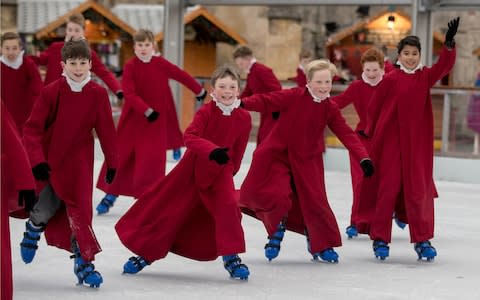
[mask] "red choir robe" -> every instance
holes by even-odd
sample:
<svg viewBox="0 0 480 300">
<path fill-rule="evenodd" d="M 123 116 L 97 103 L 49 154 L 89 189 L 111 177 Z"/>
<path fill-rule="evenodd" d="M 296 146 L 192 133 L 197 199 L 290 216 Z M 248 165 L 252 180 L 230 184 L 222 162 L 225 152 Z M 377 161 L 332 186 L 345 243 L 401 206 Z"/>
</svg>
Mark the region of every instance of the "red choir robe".
<svg viewBox="0 0 480 300">
<path fill-rule="evenodd" d="M 106 169 L 104 164 L 97 182 L 97 188 L 111 194 L 138 197 L 147 190 L 149 186 L 160 178 L 165 176 L 167 140 L 167 121 L 175 112 L 168 83 L 169 78 L 175 80 L 190 88 L 194 93 L 199 94 L 202 88 L 190 75 L 165 59 L 159 56 L 153 56 L 148 64 L 135 57 L 126 63 L 123 74 L 122 83 L 125 99 L 125 103 L 123 107 L 117 130 L 119 153 L 119 166 L 115 180 L 111 185 L 106 184 L 104 180 Z M 150 108 L 160 113 L 158 119 L 150 123 L 143 113 Z"/>
<path fill-rule="evenodd" d="M 396 69 L 394 65 L 388 60 L 385 60 L 384 62 L 384 66 L 385 74 L 386 74 Z"/>
<path fill-rule="evenodd" d="M 65 42 L 54 42 L 44 51 L 38 56 L 30 56 L 30 58 L 34 60 L 37 65 L 43 65 L 47 66 L 47 71 L 45 77 L 44 84 L 46 85 L 62 77 L 63 69 L 61 65 L 62 58 L 61 57 L 61 50 L 63 47 Z M 97 55 L 95 51 L 91 50 L 91 59 L 92 65 L 91 72 L 93 73 L 103 81 L 114 94 L 118 93 L 121 89 L 120 83 L 117 80 L 112 72 L 108 70 Z"/>
<path fill-rule="evenodd" d="M 29 116 L 35 101 L 39 95 L 43 85 L 40 74 L 36 65 L 31 59 L 24 55 L 22 65 L 17 69 L 12 68 L 1 62 L 1 98 L 13 118 L 19 133 L 22 137 L 23 126 Z"/>
<path fill-rule="evenodd" d="M 240 206 L 244 212 L 254 215 L 263 222 L 269 235 L 273 235 L 282 218 L 287 217 L 286 224 L 287 229 L 303 234 L 305 229 L 309 232 L 312 253 L 320 252 L 327 248 L 341 246 L 341 239 L 336 219 L 328 203 L 324 182 L 323 152 L 325 148 L 324 139 L 324 130 L 327 125 L 339 137 L 342 142 L 354 155 L 359 164 L 362 158 L 367 158 L 368 154 L 357 136 L 346 123 L 337 106 L 329 98 L 319 103 L 313 101 L 307 88 L 294 88 L 288 90 L 256 95 L 242 99 L 245 109 L 256 111 L 280 111 L 281 116 L 271 133 L 255 150 L 251 166 L 240 191 Z"/>
<path fill-rule="evenodd" d="M 151 262 L 163 258 L 170 252 L 192 259 L 203 261 L 215 259 L 219 256 L 245 252 L 244 234 L 241 225 L 241 213 L 234 196 L 235 191 L 233 177 L 239 169 L 248 140 L 251 127 L 250 113 L 240 108 L 235 109 L 230 116 L 224 116 L 212 101 L 202 106 L 185 132 L 185 143 L 187 150 L 184 156 L 173 170 L 165 177 L 156 181 L 147 192 L 142 195 L 117 223 L 115 227 L 121 241 L 127 248 Z M 219 147 L 228 147 L 229 163 L 220 166 L 214 161 L 209 159 L 209 153 Z"/>
<path fill-rule="evenodd" d="M 305 72 L 302 68 L 298 67 L 297 66 L 296 73 L 297 73 L 295 77 L 289 78 L 288 79 L 295 82 L 297 85 L 297 87 L 305 87 L 306 83 L 307 85 L 307 80 Z"/>
<path fill-rule="evenodd" d="M 377 167 L 376 172 L 372 177 L 363 181 L 368 188 L 362 187 L 359 207 L 370 208 L 365 211 L 359 210 L 359 219 L 363 213 L 366 221 L 360 220 L 359 227 L 364 226 L 361 230 L 369 233 L 372 240 L 382 240 L 388 243 L 391 241 L 391 217 L 397 203 L 403 203 L 407 221 L 410 227 L 410 236 L 411 242 L 419 242 L 431 239 L 434 235 L 434 199 L 436 192 L 433 177 L 433 158 L 434 154 L 433 143 L 434 138 L 433 127 L 433 116 L 430 92 L 431 87 L 451 70 L 455 62 L 456 53 L 455 49 L 449 50 L 444 47 L 436 64 L 431 67 L 426 67 L 411 74 L 406 73 L 398 68 L 386 75 L 372 96 L 368 110 L 365 133 L 371 137 L 372 141 L 370 154 Z"/>
<path fill-rule="evenodd" d="M 247 76 L 246 85 L 239 98 L 244 98 L 255 94 L 266 93 L 274 91 L 278 91 L 282 89 L 281 85 L 271 69 L 261 63 L 255 62 L 251 67 Z M 257 146 L 261 143 L 271 131 L 276 121 L 273 118 L 271 112 L 260 112 L 260 123 L 257 136 Z"/>
<path fill-rule="evenodd" d="M 63 205 L 46 226 L 45 235 L 48 244 L 70 251 L 72 233 L 76 238 L 83 258 L 88 261 L 92 261 L 95 254 L 101 251 L 92 229 L 92 203 L 94 152 L 94 138 L 92 130 L 94 129 L 99 139 L 108 167 L 116 168 L 118 159 L 114 125 L 108 96 L 105 89 L 93 81 L 88 82 L 83 88 L 81 92 L 73 92 L 64 77 L 43 88 L 40 98 L 34 106 L 31 116 L 25 125 L 24 132 L 24 142 L 32 167 L 44 161 L 50 165 L 51 169 L 49 182 L 57 195 L 63 201 Z M 37 187 L 39 191 L 44 187 L 45 182 L 37 180 Z"/>
<path fill-rule="evenodd" d="M 2 101 L 1 108 L 1 201 L 0 226 L 1 244 L 0 248 L 1 254 L 1 288 L 0 295 L 2 300 L 8 300 L 12 299 L 13 290 L 12 277 L 11 252 L 9 224 L 9 204 L 13 203 L 17 206 L 18 198 L 18 192 L 21 190 L 29 190 L 36 188 L 28 158 L 17 131 L 17 127 Z"/>
</svg>

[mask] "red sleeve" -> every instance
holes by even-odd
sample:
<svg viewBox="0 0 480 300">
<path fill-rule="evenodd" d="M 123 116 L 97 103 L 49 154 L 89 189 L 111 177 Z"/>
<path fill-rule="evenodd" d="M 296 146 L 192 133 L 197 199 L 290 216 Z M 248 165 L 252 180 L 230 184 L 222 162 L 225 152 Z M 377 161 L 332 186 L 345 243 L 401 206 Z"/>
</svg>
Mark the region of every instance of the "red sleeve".
<svg viewBox="0 0 480 300">
<path fill-rule="evenodd" d="M 355 83 L 351 83 L 348 87 L 344 92 L 337 96 L 332 97 L 332 101 L 337 104 L 340 109 L 342 109 L 353 102 L 355 98 Z"/>
<path fill-rule="evenodd" d="M 278 80 L 271 69 L 267 68 L 263 69 L 259 69 L 258 72 L 255 72 L 255 77 L 257 81 L 261 82 L 264 88 L 263 87 L 264 92 L 267 92 L 278 91 L 282 89 L 280 82 Z"/>
<path fill-rule="evenodd" d="M 244 108 L 249 111 L 266 112 L 272 112 L 281 111 L 287 108 L 289 104 L 291 99 L 296 97 L 295 91 L 300 88 L 284 90 L 282 90 L 268 93 L 258 94 L 245 98 L 241 100 Z"/>
<path fill-rule="evenodd" d="M 101 61 L 97 55 L 94 51 L 91 51 L 92 55 L 92 67 L 91 71 L 103 81 L 109 88 L 115 94 L 121 90 L 121 87 L 119 83 L 111 71 L 109 71 Z"/>
<path fill-rule="evenodd" d="M 40 65 L 47 65 L 49 60 L 49 54 L 50 48 L 47 48 L 47 49 L 41 52 L 39 56 L 35 56 L 35 55 L 28 56 L 35 64 Z"/>
<path fill-rule="evenodd" d="M 125 65 L 123 74 L 122 79 L 122 84 L 125 101 L 130 102 L 133 108 L 139 113 L 143 115 L 149 107 L 143 100 L 142 98 L 137 95 L 135 86 L 134 75 L 135 77 L 134 70 L 134 65 L 132 61 L 131 61 Z"/>
<path fill-rule="evenodd" d="M 343 144 L 353 155 L 359 162 L 363 159 L 368 157 L 368 153 L 355 132 L 348 126 L 339 109 L 334 103 L 331 103 L 328 110 L 327 123 L 329 127 L 335 134 L 340 140 Z"/>
<path fill-rule="evenodd" d="M 241 127 L 243 130 L 235 142 L 232 149 L 234 154 L 234 157 L 232 157 L 233 167 L 234 165 L 233 175 L 234 175 L 239 171 L 244 154 L 248 143 L 251 127 L 251 119 L 249 115 L 247 119 L 246 117 L 244 121 L 246 126 L 244 128 L 243 123 Z"/>
<path fill-rule="evenodd" d="M 162 60 L 162 67 L 164 67 L 166 72 L 167 72 L 169 78 L 171 78 L 179 82 L 185 86 L 189 89 L 196 95 L 200 94 L 202 90 L 202 86 L 189 74 L 172 63 L 165 59 L 160 57 Z"/>
<path fill-rule="evenodd" d="M 449 73 L 453 67 L 455 63 L 456 56 L 456 52 L 455 48 L 449 50 L 445 45 L 443 47 L 438 60 L 429 70 L 429 87 L 433 86 L 436 82 Z"/>
<path fill-rule="evenodd" d="M 31 60 L 31 59 L 27 58 L 25 62 L 27 67 L 27 71 L 29 79 L 29 84 L 28 88 L 32 96 L 36 99 L 39 97 L 43 86 L 43 82 L 42 81 L 41 76 L 37 67 Z"/>
<path fill-rule="evenodd" d="M 205 159 L 208 159 L 209 153 L 220 146 L 213 143 L 209 140 L 203 138 L 205 128 L 206 128 L 210 115 L 208 109 L 210 108 L 210 104 L 204 106 L 196 113 L 192 122 L 185 131 L 184 135 L 184 139 L 186 147 L 196 154 Z"/>
<path fill-rule="evenodd" d="M 112 113 L 108 95 L 105 89 L 99 87 L 98 107 L 95 128 L 97 134 L 104 154 L 106 163 L 109 168 L 116 168 L 118 163 L 117 149 L 116 140 L 116 134 L 114 125 L 112 117 Z"/>
<path fill-rule="evenodd" d="M 25 148 L 30 160 L 31 165 L 34 166 L 42 162 L 47 162 L 43 151 L 43 147 L 42 143 L 45 133 L 45 127 L 46 121 L 53 112 L 56 98 L 48 94 L 46 89 L 44 89 L 33 107 L 30 117 L 25 124 L 23 132 L 24 136 L 23 136 Z"/>
<path fill-rule="evenodd" d="M 298 87 L 305 87 L 307 83 L 307 80 L 305 72 L 302 69 L 298 68 L 297 67 L 297 71 L 296 82 Z"/>
<path fill-rule="evenodd" d="M 253 95 L 253 93 L 250 87 L 248 81 L 248 77 L 247 80 L 245 87 L 240 95 L 240 98 L 243 98 Z"/>
</svg>

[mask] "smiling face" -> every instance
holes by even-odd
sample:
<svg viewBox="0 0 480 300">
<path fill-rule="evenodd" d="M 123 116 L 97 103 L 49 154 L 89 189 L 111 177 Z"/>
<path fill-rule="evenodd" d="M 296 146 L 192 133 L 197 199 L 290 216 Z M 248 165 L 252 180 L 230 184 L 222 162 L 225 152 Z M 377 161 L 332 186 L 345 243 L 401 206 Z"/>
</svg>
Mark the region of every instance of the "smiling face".
<svg viewBox="0 0 480 300">
<path fill-rule="evenodd" d="M 365 75 L 369 80 L 374 81 L 378 80 L 383 74 L 383 70 L 380 66 L 380 64 L 376 61 L 368 61 L 363 64 L 363 71 Z"/>
<path fill-rule="evenodd" d="M 225 77 L 217 79 L 213 88 L 212 89 L 212 94 L 216 99 L 219 102 L 227 106 L 232 105 L 237 98 L 239 94 L 239 86 L 238 81 L 230 76 Z"/>
<path fill-rule="evenodd" d="M 76 82 L 81 82 L 86 79 L 88 73 L 91 68 L 91 61 L 86 58 L 70 58 L 72 59 L 67 59 L 66 62 L 61 63 L 63 68 L 65 72 L 69 78 Z"/>
<path fill-rule="evenodd" d="M 138 56 L 143 57 L 147 57 L 153 55 L 154 51 L 154 46 L 152 42 L 150 40 L 146 39 L 143 41 L 135 41 L 134 48 L 135 54 Z"/>
<path fill-rule="evenodd" d="M 418 66 L 420 62 L 420 52 L 418 48 L 414 46 L 409 45 L 405 45 L 398 55 L 398 59 L 403 66 L 408 69 L 411 70 L 415 69 Z"/>
<path fill-rule="evenodd" d="M 17 58 L 21 51 L 20 43 L 18 39 L 6 39 L 8 40 L 4 40 L 1 48 L 1 52 L 4 57 L 9 61 L 14 62 Z"/>
<path fill-rule="evenodd" d="M 311 79 L 308 83 L 308 85 L 315 96 L 320 98 L 324 98 L 328 96 L 332 88 L 332 74 L 330 70 L 328 69 L 322 69 L 324 70 L 319 70 L 314 72 Z"/>
<path fill-rule="evenodd" d="M 66 29 L 66 35 L 65 39 L 66 41 L 73 40 L 75 41 L 80 40 L 84 38 L 84 28 L 80 25 L 76 23 L 72 22 L 67 22 Z"/>
</svg>

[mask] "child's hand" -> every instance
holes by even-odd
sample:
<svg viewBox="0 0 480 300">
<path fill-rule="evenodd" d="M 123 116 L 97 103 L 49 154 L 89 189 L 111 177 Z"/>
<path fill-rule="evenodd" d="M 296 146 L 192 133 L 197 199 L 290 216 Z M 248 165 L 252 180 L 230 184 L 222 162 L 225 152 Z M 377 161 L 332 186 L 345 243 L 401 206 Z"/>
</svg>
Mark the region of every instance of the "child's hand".
<svg viewBox="0 0 480 300">
<path fill-rule="evenodd" d="M 112 168 L 107 168 L 105 179 L 105 181 L 107 184 L 111 184 L 113 181 L 116 173 L 116 169 Z"/>
<path fill-rule="evenodd" d="M 153 122 L 158 119 L 159 115 L 160 114 L 156 111 L 152 111 L 148 116 L 147 118 L 148 122 L 151 122 L 149 123 Z"/>
<path fill-rule="evenodd" d="M 207 91 L 206 90 L 202 88 L 202 90 L 199 95 L 198 95 L 195 97 L 197 101 L 202 102 L 203 102 L 207 95 Z"/>
<path fill-rule="evenodd" d="M 448 29 L 445 36 L 445 44 L 448 48 L 452 48 L 455 46 L 455 42 L 454 37 L 456 34 L 458 29 L 460 17 L 458 17 L 448 22 Z"/>
<path fill-rule="evenodd" d="M 218 163 L 216 164 L 222 165 L 226 164 L 230 159 L 227 153 L 227 150 L 228 152 L 229 148 L 215 148 L 209 155 L 209 160 L 213 160 Z"/>
<path fill-rule="evenodd" d="M 36 202 L 36 199 L 35 190 L 31 189 L 33 190 L 20 190 L 18 196 L 18 205 L 21 206 L 25 205 L 24 206 L 25 211 L 28 212 L 32 211 L 33 208 Z"/>
<path fill-rule="evenodd" d="M 280 115 L 280 112 L 272 112 L 272 117 L 274 120 L 278 120 Z"/>
<path fill-rule="evenodd" d="M 371 177 L 374 173 L 374 167 L 372 161 L 368 158 L 364 158 L 360 163 L 362 170 L 364 174 L 364 177 Z"/>
<path fill-rule="evenodd" d="M 51 169 L 48 163 L 47 162 L 43 162 L 36 165 L 36 166 L 32 168 L 32 172 L 34 177 L 36 180 L 45 181 L 49 179 L 50 177 L 50 173 Z"/>
</svg>

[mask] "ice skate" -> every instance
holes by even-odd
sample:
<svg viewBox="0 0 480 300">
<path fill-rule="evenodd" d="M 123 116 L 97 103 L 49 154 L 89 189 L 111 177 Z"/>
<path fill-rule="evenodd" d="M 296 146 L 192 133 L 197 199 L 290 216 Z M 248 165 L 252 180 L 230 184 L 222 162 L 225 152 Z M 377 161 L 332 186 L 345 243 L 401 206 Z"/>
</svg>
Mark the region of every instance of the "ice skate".
<svg viewBox="0 0 480 300">
<path fill-rule="evenodd" d="M 355 225 L 351 225 L 346 228 L 346 233 L 348 237 L 348 239 L 351 239 L 358 236 L 358 231 Z"/>
<path fill-rule="evenodd" d="M 324 261 L 330 263 L 338 263 L 338 259 L 339 257 L 337 252 L 332 248 L 328 248 L 324 250 L 323 251 L 312 254 L 314 262 L 315 261 L 319 261 L 319 258 Z"/>
<path fill-rule="evenodd" d="M 397 218 L 395 216 L 394 220 L 396 224 L 400 229 L 404 230 L 407 224 L 405 223 L 404 223 Z"/>
<path fill-rule="evenodd" d="M 241 260 L 239 256 L 235 254 L 236 255 L 231 255 L 223 256 L 222 258 L 224 263 L 224 267 L 229 273 L 231 278 L 243 280 L 248 280 L 249 275 L 250 273 L 248 267 L 244 264 L 241 263 Z"/>
<path fill-rule="evenodd" d="M 110 194 L 106 194 L 105 196 L 97 206 L 96 208 L 98 215 L 100 215 L 108 213 L 110 208 L 113 206 L 118 196 Z"/>
<path fill-rule="evenodd" d="M 266 258 L 270 261 L 275 258 L 279 255 L 280 247 L 280 245 L 283 239 L 285 231 L 285 225 L 283 221 L 278 225 L 276 232 L 273 234 L 274 235 L 269 237 L 269 241 L 265 246 L 265 254 Z"/>
<path fill-rule="evenodd" d="M 34 226 L 30 221 L 26 221 L 26 231 L 24 232 L 24 236 L 20 244 L 21 248 L 20 248 L 22 260 L 27 264 L 33 261 L 35 255 L 38 248 L 38 242 L 40 239 L 41 234 L 44 230 L 44 227 L 40 226 Z"/>
<path fill-rule="evenodd" d="M 375 240 L 373 243 L 373 248 L 374 254 L 377 259 L 384 260 L 389 256 L 389 248 L 388 244 L 380 240 Z"/>
<path fill-rule="evenodd" d="M 143 258 L 144 257 L 139 256 L 135 257 L 133 256 L 128 259 L 128 261 L 124 264 L 123 269 L 123 273 L 130 274 L 135 274 L 139 272 L 145 267 L 151 264 L 151 263 Z"/>
<path fill-rule="evenodd" d="M 172 153 L 173 158 L 175 161 L 179 161 L 182 155 L 182 152 L 180 148 L 176 148 L 178 149 L 173 149 L 173 155 Z"/>
<path fill-rule="evenodd" d="M 100 273 L 95 270 L 94 264 L 90 262 L 86 262 L 81 256 L 77 246 L 71 258 L 74 258 L 74 272 L 78 279 L 78 285 L 84 284 L 89 286 L 93 288 L 97 288 L 103 283 L 103 279 Z"/>
<path fill-rule="evenodd" d="M 437 254 L 436 249 L 432 246 L 431 245 L 430 241 L 423 241 L 425 242 L 415 243 L 414 248 L 418 256 L 418 260 L 422 260 L 424 257 L 428 261 L 433 261 L 435 257 Z"/>
</svg>

